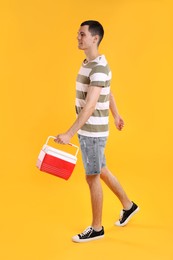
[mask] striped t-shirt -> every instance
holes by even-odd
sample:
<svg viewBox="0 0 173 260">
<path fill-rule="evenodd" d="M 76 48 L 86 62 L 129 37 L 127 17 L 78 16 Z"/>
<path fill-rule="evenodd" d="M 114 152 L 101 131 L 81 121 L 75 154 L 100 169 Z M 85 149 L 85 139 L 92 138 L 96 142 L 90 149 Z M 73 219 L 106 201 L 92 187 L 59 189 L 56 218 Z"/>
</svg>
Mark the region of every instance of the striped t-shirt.
<svg viewBox="0 0 173 260">
<path fill-rule="evenodd" d="M 77 116 L 85 105 L 86 101 L 85 101 L 87 94 L 89 86 L 97 86 L 102 88 L 101 93 L 93 113 L 87 121 L 78 132 L 78 134 L 91 137 L 104 137 L 108 136 L 109 132 L 108 126 L 109 116 L 109 100 L 110 90 L 111 72 L 106 59 L 104 55 L 100 55 L 96 59 L 86 63 L 84 60 L 77 76 L 76 85 L 76 110 Z"/>
</svg>

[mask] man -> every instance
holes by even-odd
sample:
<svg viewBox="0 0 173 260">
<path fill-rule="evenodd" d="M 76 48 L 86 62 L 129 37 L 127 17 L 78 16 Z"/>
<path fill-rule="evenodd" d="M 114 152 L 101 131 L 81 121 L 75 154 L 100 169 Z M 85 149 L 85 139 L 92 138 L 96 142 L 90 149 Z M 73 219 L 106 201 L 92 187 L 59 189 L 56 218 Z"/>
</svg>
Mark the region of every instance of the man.
<svg viewBox="0 0 173 260">
<path fill-rule="evenodd" d="M 68 144 L 73 136 L 78 133 L 79 140 L 82 154 L 83 162 L 86 174 L 86 180 L 89 186 L 91 199 L 92 213 L 92 222 L 90 226 L 84 230 L 84 232 L 73 237 L 71 241 L 78 242 L 85 242 L 101 238 L 104 236 L 104 229 L 102 225 L 102 211 L 103 197 L 100 179 L 102 179 L 118 198 L 122 204 L 123 208 L 121 212 L 120 219 L 114 224 L 118 226 L 123 226 L 127 224 L 130 219 L 139 209 L 137 205 L 129 199 L 117 179 L 112 174 L 106 166 L 104 151 L 108 134 L 108 128 L 109 108 L 115 120 L 115 124 L 118 130 L 123 130 L 124 122 L 118 112 L 115 100 L 110 90 L 111 72 L 106 59 L 104 55 L 99 55 L 98 47 L 104 35 L 104 30 L 101 24 L 96 21 L 90 20 L 82 23 L 78 32 L 77 41 L 78 39 L 78 48 L 84 51 L 86 58 L 83 62 L 77 77 L 76 88 L 76 112 L 78 116 L 76 120 L 67 132 L 58 135 L 55 140 L 57 143 Z"/>
</svg>

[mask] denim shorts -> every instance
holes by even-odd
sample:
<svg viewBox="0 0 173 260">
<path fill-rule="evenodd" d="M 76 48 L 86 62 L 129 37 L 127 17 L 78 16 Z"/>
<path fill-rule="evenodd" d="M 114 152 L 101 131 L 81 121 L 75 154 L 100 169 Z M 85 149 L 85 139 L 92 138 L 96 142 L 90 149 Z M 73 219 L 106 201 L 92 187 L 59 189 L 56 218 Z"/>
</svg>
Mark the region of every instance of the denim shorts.
<svg viewBox="0 0 173 260">
<path fill-rule="evenodd" d="M 101 173 L 101 169 L 106 166 L 106 161 L 104 153 L 107 137 L 89 137 L 81 135 L 78 134 L 79 141 L 82 154 L 83 163 L 84 165 L 85 171 L 87 175 L 99 174 Z"/>
</svg>

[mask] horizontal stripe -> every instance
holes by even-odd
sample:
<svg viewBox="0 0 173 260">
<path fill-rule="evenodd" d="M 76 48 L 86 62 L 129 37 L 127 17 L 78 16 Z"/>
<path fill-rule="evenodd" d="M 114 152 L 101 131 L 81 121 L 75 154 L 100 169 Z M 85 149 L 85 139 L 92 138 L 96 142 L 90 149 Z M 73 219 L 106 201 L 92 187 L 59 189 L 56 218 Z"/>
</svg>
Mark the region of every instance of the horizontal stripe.
<svg viewBox="0 0 173 260">
<path fill-rule="evenodd" d="M 94 76 L 90 78 L 79 74 L 77 76 L 76 83 L 79 84 L 83 84 L 87 86 L 87 85 L 108 87 L 110 86 L 110 79 L 107 78 L 109 77 L 94 77 Z"/>
<path fill-rule="evenodd" d="M 80 99 L 76 98 L 75 103 L 76 106 L 79 107 L 83 108 L 84 107 L 86 103 L 85 100 Z"/>
<path fill-rule="evenodd" d="M 82 66 L 79 71 L 78 74 L 85 76 L 87 76 L 87 78 L 90 73 L 92 69 L 91 68 L 87 68 Z"/>
<path fill-rule="evenodd" d="M 99 102 L 97 102 L 96 107 L 95 109 L 102 110 L 109 109 L 109 101 L 107 101 L 103 103 Z"/>
<path fill-rule="evenodd" d="M 82 128 L 80 129 L 88 132 L 104 132 L 108 131 L 108 125 L 98 125 L 84 124 Z"/>
<path fill-rule="evenodd" d="M 106 110 L 95 110 L 92 115 L 94 118 L 94 116 L 97 117 L 105 117 L 109 115 L 109 109 L 104 109 Z M 75 106 L 77 107 L 75 107 L 77 115 L 81 112 L 82 108 L 80 107 Z"/>
<path fill-rule="evenodd" d="M 108 115 L 107 117 L 98 117 L 94 116 L 96 117 L 91 116 L 86 123 L 86 124 L 99 125 L 104 125 L 108 124 L 109 120 L 109 119 Z"/>
<path fill-rule="evenodd" d="M 90 79 L 91 83 L 93 81 L 103 81 L 104 82 L 108 80 L 108 75 L 103 73 L 95 73 L 91 75 L 90 74 Z"/>
<path fill-rule="evenodd" d="M 103 73 L 107 75 L 109 74 L 110 70 L 108 66 L 106 65 L 107 66 L 100 65 L 98 65 L 96 66 L 92 69 L 90 76 L 91 75 L 95 73 L 101 74 L 99 73 L 103 74 Z"/>
<path fill-rule="evenodd" d="M 103 132 L 88 132 L 80 129 L 79 131 L 78 129 L 78 134 L 90 137 L 107 137 L 109 135 L 109 131 Z"/>
<path fill-rule="evenodd" d="M 87 95 L 87 92 L 80 91 L 76 91 L 76 98 L 85 100 Z M 98 101 L 99 102 L 104 102 L 109 101 L 109 95 L 100 95 Z"/>
<path fill-rule="evenodd" d="M 106 95 L 110 94 L 110 86 L 107 87 L 103 88 L 102 87 L 101 94 L 102 95 Z"/>
<path fill-rule="evenodd" d="M 76 97 L 77 99 L 81 99 L 85 100 L 87 95 L 87 92 L 79 91 L 77 89 L 76 93 Z"/>
<path fill-rule="evenodd" d="M 90 79 L 88 77 L 78 74 L 77 77 L 76 81 L 84 84 L 88 84 L 89 86 L 90 82 Z"/>
<path fill-rule="evenodd" d="M 95 109 L 100 110 L 110 109 L 109 108 L 109 101 L 102 103 L 101 102 L 97 102 Z M 76 102 L 75 103 L 77 104 L 74 104 L 78 107 L 84 107 L 86 103 L 86 101 L 85 100 L 76 98 Z"/>
<path fill-rule="evenodd" d="M 84 84 L 80 82 L 76 82 L 76 90 L 81 91 L 87 92 L 88 90 L 88 84 Z"/>
<path fill-rule="evenodd" d="M 76 90 L 79 91 L 87 92 L 88 90 L 88 84 L 84 84 L 79 82 L 76 82 Z M 107 83 L 108 86 L 107 86 L 103 88 L 102 87 L 101 94 L 102 95 L 108 95 L 110 92 L 110 81 L 108 82 Z"/>
<path fill-rule="evenodd" d="M 105 87 L 109 87 L 110 85 L 109 81 L 91 81 L 90 84 L 90 86 L 96 86 Z"/>
</svg>

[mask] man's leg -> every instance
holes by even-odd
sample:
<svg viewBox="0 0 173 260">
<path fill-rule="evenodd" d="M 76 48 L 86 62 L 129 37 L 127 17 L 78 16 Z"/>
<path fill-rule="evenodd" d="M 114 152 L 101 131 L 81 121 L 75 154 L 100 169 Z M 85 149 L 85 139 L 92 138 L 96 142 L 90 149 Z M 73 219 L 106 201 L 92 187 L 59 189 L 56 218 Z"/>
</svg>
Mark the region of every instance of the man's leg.
<svg viewBox="0 0 173 260">
<path fill-rule="evenodd" d="M 86 180 L 89 186 L 91 199 L 92 213 L 92 227 L 97 231 L 99 231 L 102 227 L 102 213 L 103 199 L 103 195 L 102 188 L 100 180 L 100 174 L 95 174 L 97 175 L 88 175 L 86 176 Z"/>
<path fill-rule="evenodd" d="M 128 197 L 124 190 L 115 176 L 110 172 L 108 168 L 105 167 L 101 169 L 101 174 L 100 176 L 101 178 L 105 183 L 112 191 L 118 198 L 122 204 L 124 209 L 127 210 L 129 210 L 131 208 L 132 204 L 132 202 Z"/>
<path fill-rule="evenodd" d="M 120 215 L 120 219 L 117 221 L 115 223 L 116 226 L 125 226 L 129 221 L 133 215 L 139 211 L 139 208 L 134 202 L 130 201 L 124 190 L 120 184 L 115 176 L 113 176 L 111 172 L 105 167 L 101 169 L 101 178 L 119 199 L 123 206 L 123 210 L 121 210 Z"/>
<path fill-rule="evenodd" d="M 80 243 L 81 242 L 86 242 L 102 238 L 104 237 L 104 228 L 101 223 L 102 221 L 102 211 L 103 197 L 102 188 L 100 180 L 100 174 L 96 174 L 98 175 L 92 175 L 88 176 L 87 174 L 86 179 L 89 186 L 91 198 L 92 212 L 93 217 L 91 226 L 90 226 L 84 230 L 81 234 L 76 235 L 72 237 L 72 241 Z"/>
</svg>

